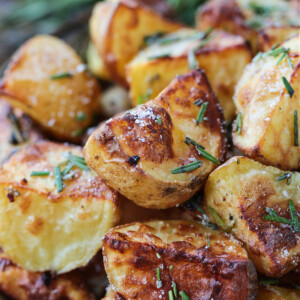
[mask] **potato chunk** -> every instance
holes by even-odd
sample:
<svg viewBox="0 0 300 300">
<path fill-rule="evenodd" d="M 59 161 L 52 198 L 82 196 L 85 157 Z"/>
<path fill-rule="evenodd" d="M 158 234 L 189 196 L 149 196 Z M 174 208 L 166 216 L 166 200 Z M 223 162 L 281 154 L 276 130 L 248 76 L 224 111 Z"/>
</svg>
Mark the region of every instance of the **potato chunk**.
<svg viewBox="0 0 300 300">
<path fill-rule="evenodd" d="M 83 159 L 78 158 L 81 154 L 81 149 L 73 146 L 61 145 L 48 142 L 43 142 L 29 147 L 13 155 L 8 162 L 4 164 L 0 170 L 0 243 L 5 252 L 13 262 L 30 271 L 42 271 L 51 270 L 61 273 L 66 272 L 86 264 L 102 246 L 102 237 L 118 220 L 119 216 L 117 198 L 117 194 L 104 183 L 102 179 L 98 177 L 84 165 Z M 60 163 L 63 183 L 62 191 L 58 192 L 60 184 L 58 169 Z M 33 176 L 32 172 L 43 172 L 47 171 L 51 174 Z M 69 172 L 65 171 L 74 165 Z"/>
<path fill-rule="evenodd" d="M 233 143 L 238 148 L 246 155 L 267 165 L 272 165 L 285 170 L 297 170 L 300 166 L 300 148 L 296 142 L 296 134 L 299 140 L 300 121 L 296 124 L 294 115 L 298 113 L 298 119 L 300 119 L 300 80 L 299 35 L 282 44 L 282 47 L 290 50 L 286 56 L 290 57 L 291 67 L 286 57 L 278 63 L 282 53 L 276 55 L 272 55 L 276 49 L 264 54 L 261 58 L 254 59 L 250 65 L 248 65 L 236 88 L 235 99 L 235 103 L 241 119 L 240 130 L 236 130 L 233 134 Z M 287 84 L 294 92 L 290 94 L 286 86 Z M 283 83 L 284 79 L 288 83 Z"/>
<path fill-rule="evenodd" d="M 36 142 L 42 137 L 40 133 L 37 129 L 32 126 L 32 121 L 19 110 L 13 110 L 8 103 L 0 99 L 0 165 L 13 153 L 18 150 Z"/>
<path fill-rule="evenodd" d="M 257 284 L 256 271 L 246 252 L 237 241 L 228 235 L 209 229 L 198 223 L 185 221 L 154 221 L 143 223 L 134 223 L 114 228 L 104 237 L 104 258 L 105 266 L 110 282 L 117 293 L 126 299 L 169 299 L 168 293 L 176 283 L 178 293 L 183 291 L 192 299 L 230 299 L 234 300 L 255 299 Z"/>
<path fill-rule="evenodd" d="M 105 1 L 97 4 L 94 8 L 90 22 L 90 33 L 93 44 L 99 54 L 98 67 L 98 74 L 105 79 L 110 78 L 127 87 L 125 72 L 125 66 L 138 52 L 144 45 L 144 38 L 158 32 L 172 32 L 184 26 L 177 23 L 166 20 L 156 12 L 140 4 L 128 1 L 118 1 L 114 3 Z"/>
<path fill-rule="evenodd" d="M 221 161 L 225 158 L 226 146 L 223 127 L 223 117 L 219 104 L 210 87 L 204 72 L 199 69 L 188 74 L 179 76 L 155 99 L 134 109 L 110 119 L 99 128 L 91 135 L 84 148 L 84 155 L 87 162 L 109 185 L 137 204 L 149 208 L 165 208 L 172 207 L 187 200 L 200 189 L 204 181 L 212 170 L 216 167 L 216 164 L 201 156 L 195 146 L 186 144 L 184 140 L 188 137 L 204 147 L 206 151 Z M 200 109 L 194 102 L 200 99 L 208 103 L 205 114 L 205 118 L 202 123 L 197 124 L 196 119 Z M 192 163 L 197 164 L 196 169 L 172 175 L 172 170 Z M 196 161 L 203 161 L 202 167 Z"/>
<path fill-rule="evenodd" d="M 192 29 L 184 29 L 168 35 L 139 53 L 130 63 L 127 68 L 127 76 L 134 105 L 138 105 L 141 99 L 146 98 L 151 99 L 156 96 L 179 74 L 184 74 L 197 65 L 204 70 L 211 84 L 214 91 L 224 110 L 225 120 L 233 120 L 235 113 L 235 107 L 232 99 L 234 92 L 234 88 L 242 73 L 245 67 L 251 60 L 251 55 L 248 47 L 242 37 L 234 36 L 222 31 L 214 31 L 205 38 L 203 38 L 203 33 Z M 189 57 L 193 57 L 194 52 L 195 63 L 189 63 Z"/>
<path fill-rule="evenodd" d="M 279 277 L 294 269 L 299 269 L 300 265 L 300 234 L 296 231 L 294 226 L 276 221 L 265 219 L 268 214 L 276 214 L 290 221 L 291 220 L 290 203 L 291 199 L 296 209 L 296 215 L 300 213 L 300 174 L 296 172 L 291 173 L 287 173 L 273 167 L 268 167 L 245 157 L 233 157 L 220 167 L 210 174 L 205 186 L 204 205 L 204 209 L 211 220 L 222 226 L 222 223 L 216 218 L 217 214 L 223 223 L 223 227 L 227 230 L 231 229 L 231 233 L 237 238 L 244 242 L 250 256 L 258 271 L 268 276 L 275 277 Z M 289 174 L 285 179 L 280 180 L 280 175 Z"/>
<path fill-rule="evenodd" d="M 43 35 L 34 37 L 27 41 L 16 53 L 13 57 L 5 73 L 2 84 L 0 87 L 0 94 L 15 107 L 19 108 L 26 113 L 39 124 L 56 138 L 66 140 L 76 140 L 82 134 L 84 129 L 91 123 L 93 113 L 98 109 L 99 86 L 95 79 L 86 73 L 84 64 L 72 48 L 62 41 L 54 37 Z"/>
<path fill-rule="evenodd" d="M 95 300 L 94 295 L 90 292 L 85 280 L 78 270 L 73 272 L 57 276 L 51 275 L 50 271 L 45 273 L 35 272 L 30 272 L 15 265 L 4 253 L 0 253 L 0 263 L 1 267 L 0 272 L 0 291 L 12 298 L 13 299 L 20 300 L 30 300 L 34 299 L 45 300 L 59 300 L 63 299 L 78 300 Z"/>
<path fill-rule="evenodd" d="M 293 289 L 275 286 L 269 285 L 265 286 L 260 286 L 259 288 L 257 300 L 296 300 L 300 299 L 300 291 Z"/>
</svg>

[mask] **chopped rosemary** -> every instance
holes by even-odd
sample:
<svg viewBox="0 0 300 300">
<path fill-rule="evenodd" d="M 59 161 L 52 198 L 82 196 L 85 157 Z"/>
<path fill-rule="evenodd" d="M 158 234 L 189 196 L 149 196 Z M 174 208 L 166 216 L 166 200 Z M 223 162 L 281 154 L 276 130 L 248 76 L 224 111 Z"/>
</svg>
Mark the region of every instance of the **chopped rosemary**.
<svg viewBox="0 0 300 300">
<path fill-rule="evenodd" d="M 161 255 L 157 252 L 156 255 L 159 259 L 161 259 Z"/>
<path fill-rule="evenodd" d="M 62 172 L 62 176 L 64 176 L 68 174 L 74 166 L 74 164 L 70 163 L 68 163 L 64 170 Z"/>
<path fill-rule="evenodd" d="M 194 49 L 195 52 L 206 45 L 212 38 L 212 36 L 210 36 L 205 39 L 201 40 L 200 44 Z"/>
<path fill-rule="evenodd" d="M 240 135 L 242 128 L 242 114 L 243 113 L 239 112 L 237 118 L 237 134 Z"/>
<path fill-rule="evenodd" d="M 276 181 L 281 181 L 285 179 L 287 179 L 287 184 L 289 185 L 291 181 L 291 176 L 293 176 L 289 173 L 285 173 L 275 178 Z"/>
<path fill-rule="evenodd" d="M 86 163 L 84 158 L 79 156 L 72 155 L 70 152 L 68 155 L 68 161 L 72 164 L 83 170 L 88 171 L 89 169 L 89 168 Z"/>
<path fill-rule="evenodd" d="M 208 248 L 210 248 L 210 238 L 207 234 L 207 240 Z"/>
<path fill-rule="evenodd" d="M 279 59 L 276 64 L 276 66 L 287 56 L 287 52 L 284 52 Z"/>
<path fill-rule="evenodd" d="M 188 52 L 188 62 L 189 68 L 190 70 L 194 70 L 197 69 L 198 65 L 198 63 L 196 59 L 194 50 L 192 49 L 191 48 Z"/>
<path fill-rule="evenodd" d="M 161 117 L 157 117 L 159 118 L 155 121 L 159 124 L 157 125 L 160 125 L 162 124 L 162 121 Z"/>
<path fill-rule="evenodd" d="M 156 268 L 156 273 L 158 281 L 159 280 L 161 280 L 160 273 L 160 268 Z"/>
<path fill-rule="evenodd" d="M 48 171 L 35 171 L 31 172 L 30 176 L 47 176 L 51 173 Z"/>
<path fill-rule="evenodd" d="M 206 102 L 202 104 L 198 114 L 197 117 L 196 122 L 197 126 L 198 124 L 202 123 L 207 107 L 209 103 L 210 102 Z"/>
<path fill-rule="evenodd" d="M 170 53 L 162 53 L 164 54 L 160 54 L 151 56 L 148 57 L 148 60 L 153 60 L 162 58 L 166 58 L 170 57 Z"/>
<path fill-rule="evenodd" d="M 220 165 L 220 164 L 219 160 L 203 149 L 205 148 L 193 140 L 188 137 L 186 137 L 185 142 L 187 145 L 191 144 L 195 146 L 199 153 L 200 154 L 205 158 L 214 163 L 218 165 Z"/>
<path fill-rule="evenodd" d="M 157 288 L 161 288 L 162 287 L 162 283 L 160 275 L 160 270 L 158 267 L 156 270 L 157 279 L 156 284 Z"/>
<path fill-rule="evenodd" d="M 194 170 L 198 168 L 202 167 L 203 163 L 203 161 L 199 160 L 200 161 L 196 161 L 190 164 L 185 165 L 174 169 L 171 171 L 171 174 L 175 174 L 186 173 Z"/>
<path fill-rule="evenodd" d="M 69 78 L 73 77 L 73 74 L 70 72 L 61 72 L 63 73 L 58 73 L 50 76 L 50 79 L 54 80 L 59 79 L 65 78 Z"/>
<path fill-rule="evenodd" d="M 279 279 L 275 278 L 263 278 L 265 279 L 261 279 L 260 282 L 259 280 L 260 284 L 267 285 L 274 285 L 279 283 Z"/>
<path fill-rule="evenodd" d="M 152 93 L 152 89 L 150 88 L 146 91 L 145 95 L 140 95 L 138 98 L 138 103 L 136 104 L 140 105 L 144 103 L 145 101 L 149 100 L 150 97 Z"/>
<path fill-rule="evenodd" d="M 178 292 L 176 283 L 173 281 L 172 282 L 172 287 L 174 295 L 177 299 L 178 296 Z"/>
<path fill-rule="evenodd" d="M 154 34 L 145 36 L 144 39 L 144 45 L 148 46 L 154 43 L 155 43 L 161 39 L 166 33 L 164 32 L 159 31 L 155 33 Z"/>
<path fill-rule="evenodd" d="M 289 67 L 292 69 L 293 69 L 293 65 L 291 60 L 289 56 L 290 55 L 287 55 L 287 59 Z"/>
<path fill-rule="evenodd" d="M 12 109 L 8 112 L 7 117 L 11 124 L 12 128 L 12 134 L 11 143 L 14 144 L 20 144 L 26 141 L 26 138 L 25 138 L 21 128 L 21 125 L 19 120 L 14 113 Z"/>
<path fill-rule="evenodd" d="M 170 289 L 168 293 L 169 299 L 170 300 L 175 300 L 174 297 L 172 289 L 171 291 Z"/>
<path fill-rule="evenodd" d="M 262 52 L 258 52 L 255 57 L 254 57 L 252 61 L 255 62 L 256 62 L 262 58 L 263 57 L 263 53 Z"/>
<path fill-rule="evenodd" d="M 86 129 L 84 128 L 80 128 L 80 129 L 72 131 L 71 134 L 72 137 L 78 137 L 84 134 L 84 133 Z"/>
<path fill-rule="evenodd" d="M 299 223 L 297 211 L 295 207 L 294 203 L 290 198 L 289 203 L 289 207 L 291 218 L 291 222 L 294 229 L 298 234 L 300 231 L 299 227 Z"/>
<path fill-rule="evenodd" d="M 85 121 L 87 118 L 86 114 L 83 112 L 78 112 L 74 119 L 77 121 Z"/>
<path fill-rule="evenodd" d="M 57 192 L 62 192 L 63 188 L 63 184 L 61 171 L 59 166 L 57 166 L 54 168 L 55 184 L 57 188 Z"/>
<path fill-rule="evenodd" d="M 228 230 L 227 229 L 224 223 L 218 214 L 215 209 L 210 206 L 209 207 L 210 210 L 218 221 L 220 223 L 224 230 Z"/>
<path fill-rule="evenodd" d="M 170 265 L 169 268 L 171 271 L 173 269 L 173 265 Z"/>
<path fill-rule="evenodd" d="M 294 90 L 286 78 L 286 76 L 285 78 L 283 75 L 282 80 L 288 93 L 290 97 L 291 98 L 292 98 L 294 94 Z"/>
<path fill-rule="evenodd" d="M 189 296 L 183 291 L 180 291 L 179 294 L 181 296 L 182 300 L 190 300 Z"/>
<path fill-rule="evenodd" d="M 299 140 L 298 125 L 298 112 L 296 109 L 294 112 L 294 146 L 299 146 Z"/>
<path fill-rule="evenodd" d="M 193 104 L 197 106 L 201 106 L 203 103 L 204 102 L 200 99 L 198 99 L 194 101 Z"/>
</svg>

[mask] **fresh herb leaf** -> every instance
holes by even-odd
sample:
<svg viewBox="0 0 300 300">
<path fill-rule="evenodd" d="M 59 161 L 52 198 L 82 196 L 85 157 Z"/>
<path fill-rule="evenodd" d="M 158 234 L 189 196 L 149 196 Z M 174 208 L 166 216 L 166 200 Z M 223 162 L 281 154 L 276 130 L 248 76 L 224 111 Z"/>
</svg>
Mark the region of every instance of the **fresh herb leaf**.
<svg viewBox="0 0 300 300">
<path fill-rule="evenodd" d="M 159 259 L 161 259 L 161 255 L 157 252 L 156 255 Z"/>
<path fill-rule="evenodd" d="M 198 99 L 194 101 L 193 104 L 197 106 L 201 106 L 203 103 L 204 102 L 200 99 Z"/>
<path fill-rule="evenodd" d="M 63 188 L 63 184 L 61 171 L 59 166 L 56 166 L 54 169 L 55 184 L 57 188 L 57 192 L 62 192 Z"/>
<path fill-rule="evenodd" d="M 279 59 L 276 64 L 276 66 L 287 56 L 287 52 L 284 52 Z"/>
<path fill-rule="evenodd" d="M 21 124 L 19 120 L 14 113 L 12 109 L 8 112 L 7 117 L 11 124 L 13 133 L 12 132 L 13 139 L 11 139 L 11 143 L 14 144 L 20 144 L 25 142 L 26 140 L 21 128 Z"/>
<path fill-rule="evenodd" d="M 203 161 L 199 160 L 200 161 L 196 161 L 190 164 L 185 165 L 174 169 L 171 171 L 171 174 L 175 174 L 186 173 L 194 170 L 198 168 L 202 167 L 203 163 Z"/>
<path fill-rule="evenodd" d="M 195 54 L 193 49 L 190 49 L 188 52 L 188 62 L 189 68 L 190 70 L 194 70 L 197 69 L 198 65 L 198 63 L 196 59 Z"/>
<path fill-rule="evenodd" d="M 152 93 L 152 89 L 150 88 L 146 91 L 145 95 L 140 95 L 138 98 L 138 105 L 140 105 L 144 103 L 145 101 L 149 100 L 150 97 Z"/>
<path fill-rule="evenodd" d="M 265 210 L 270 216 L 278 216 L 277 212 L 273 209 L 268 207 L 266 207 Z"/>
<path fill-rule="evenodd" d="M 168 293 L 169 299 L 170 300 L 175 300 L 174 297 L 172 289 L 171 291 L 170 289 Z"/>
<path fill-rule="evenodd" d="M 207 234 L 207 240 L 208 248 L 210 248 L 210 238 Z"/>
<path fill-rule="evenodd" d="M 155 33 L 154 34 L 145 36 L 144 39 L 144 45 L 149 46 L 155 43 L 161 39 L 166 33 L 164 32 L 159 31 Z"/>
<path fill-rule="evenodd" d="M 289 56 L 290 55 L 287 55 L 287 59 L 289 67 L 292 69 L 293 69 L 293 65 L 291 60 Z"/>
<path fill-rule="evenodd" d="M 159 118 L 155 121 L 159 124 L 157 125 L 160 125 L 162 124 L 162 121 L 161 117 L 157 117 Z"/>
<path fill-rule="evenodd" d="M 158 281 L 159 280 L 161 280 L 160 273 L 160 268 L 156 268 L 156 273 Z"/>
<path fill-rule="evenodd" d="M 169 268 L 171 271 L 173 269 L 173 265 L 170 265 Z"/>
<path fill-rule="evenodd" d="M 178 292 L 176 283 L 173 281 L 172 282 L 172 286 L 173 292 L 176 298 L 178 297 Z"/>
<path fill-rule="evenodd" d="M 297 233 L 300 233 L 299 224 L 298 216 L 297 211 L 295 207 L 294 203 L 290 198 L 289 203 L 289 207 L 291 218 L 291 223 L 294 229 Z"/>
<path fill-rule="evenodd" d="M 210 206 L 209 207 L 209 208 L 212 213 L 219 223 L 220 223 L 224 230 L 227 230 L 227 227 L 226 226 L 218 214 L 215 209 Z"/>
<path fill-rule="evenodd" d="M 291 225 L 291 221 L 283 217 L 276 216 L 270 215 L 266 215 L 262 218 L 265 220 L 274 221 L 282 223 Z"/>
<path fill-rule="evenodd" d="M 190 144 L 194 145 L 200 154 L 205 158 L 214 163 L 218 165 L 220 165 L 220 164 L 219 160 L 203 149 L 205 148 L 193 140 L 186 136 L 185 143 L 189 145 Z"/>
<path fill-rule="evenodd" d="M 148 60 L 153 60 L 162 58 L 166 58 L 170 57 L 170 53 L 162 53 L 164 54 L 160 54 L 151 56 L 148 57 Z"/>
<path fill-rule="evenodd" d="M 275 178 L 276 181 L 281 181 L 285 179 L 287 179 L 287 183 L 288 185 L 290 184 L 290 180 L 292 175 L 289 173 L 285 173 Z"/>
<path fill-rule="evenodd" d="M 179 294 L 181 296 L 182 300 L 190 300 L 189 296 L 183 291 L 180 291 Z"/>
<path fill-rule="evenodd" d="M 282 80 L 288 93 L 290 97 L 291 98 L 292 98 L 294 94 L 294 90 L 286 78 L 286 76 L 285 78 L 283 75 Z"/>
<path fill-rule="evenodd" d="M 52 80 L 60 79 L 65 78 L 69 78 L 73 77 L 73 74 L 69 72 L 61 72 L 63 73 L 58 73 L 50 76 L 49 78 Z"/>
<path fill-rule="evenodd" d="M 206 102 L 202 104 L 196 119 L 196 123 L 197 125 L 201 123 L 202 123 L 207 107 L 209 103 L 210 102 Z"/>
<path fill-rule="evenodd" d="M 296 109 L 294 112 L 294 146 L 299 146 L 299 140 L 298 125 L 298 112 Z"/>
<path fill-rule="evenodd" d="M 30 176 L 34 177 L 35 176 L 47 176 L 51 173 L 48 171 L 35 171 L 31 172 Z"/>
<path fill-rule="evenodd" d="M 72 155 L 70 152 L 68 155 L 68 161 L 72 164 L 83 170 L 88 171 L 89 169 L 89 168 L 86 163 L 84 158 L 79 156 Z"/>
<path fill-rule="evenodd" d="M 243 113 L 239 112 L 237 118 L 237 134 L 240 135 L 242 128 L 242 114 Z"/>
<path fill-rule="evenodd" d="M 255 62 L 256 62 L 262 58 L 263 57 L 263 53 L 262 52 L 258 52 L 255 57 L 254 57 L 252 61 Z"/>
</svg>

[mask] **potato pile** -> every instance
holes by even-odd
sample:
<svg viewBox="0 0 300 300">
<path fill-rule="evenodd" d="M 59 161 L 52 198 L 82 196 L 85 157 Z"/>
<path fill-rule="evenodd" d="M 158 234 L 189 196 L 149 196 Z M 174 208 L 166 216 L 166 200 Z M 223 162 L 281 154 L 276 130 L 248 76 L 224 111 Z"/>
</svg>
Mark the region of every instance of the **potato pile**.
<svg viewBox="0 0 300 300">
<path fill-rule="evenodd" d="M 87 51 L 87 66 L 69 45 L 55 37 L 47 35 L 32 37 L 14 54 L 0 82 L 0 292 L 14 300 L 71 300 L 122 299 L 209 300 L 300 299 L 300 148 L 299 144 L 300 84 L 300 37 L 296 1 L 270 1 L 210 0 L 198 8 L 196 29 L 165 17 L 146 3 L 134 0 L 97 2 L 90 18 L 90 41 Z"/>
</svg>

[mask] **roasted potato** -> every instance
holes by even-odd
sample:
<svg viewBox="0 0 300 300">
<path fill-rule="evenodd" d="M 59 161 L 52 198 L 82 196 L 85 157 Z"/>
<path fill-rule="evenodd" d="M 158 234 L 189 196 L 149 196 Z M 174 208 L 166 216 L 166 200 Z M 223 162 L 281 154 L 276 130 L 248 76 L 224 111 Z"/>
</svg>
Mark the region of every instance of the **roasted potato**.
<svg viewBox="0 0 300 300">
<path fill-rule="evenodd" d="M 113 300 L 117 299 L 117 297 L 116 299 L 117 295 L 112 288 L 111 285 L 109 285 L 106 290 L 106 293 L 104 298 L 101 299 L 104 300 Z"/>
<path fill-rule="evenodd" d="M 200 70 L 196 70 L 190 73 L 179 76 L 155 99 L 147 103 L 107 121 L 91 135 L 84 148 L 84 155 L 87 162 L 109 185 L 137 204 L 149 208 L 162 209 L 174 206 L 187 200 L 198 191 L 209 174 L 216 166 L 217 161 L 214 163 L 200 156 L 199 152 L 193 144 L 198 143 L 205 147 L 205 150 L 220 161 L 224 159 L 226 152 L 226 145 L 224 133 L 222 112 L 220 106 L 211 89 L 204 72 Z M 205 115 L 205 120 L 197 125 L 196 119 L 200 109 L 194 102 L 200 99 L 208 103 Z M 189 146 L 185 142 L 187 137 L 193 139 Z M 195 162 L 203 159 L 203 164 Z M 193 164 L 190 171 L 188 170 L 191 163 Z"/>
<path fill-rule="evenodd" d="M 281 48 L 277 48 L 257 57 L 245 70 L 243 75 L 237 85 L 234 99 L 240 119 L 233 134 L 233 143 L 238 148 L 246 155 L 267 165 L 272 165 L 285 170 L 296 170 L 300 168 L 300 147 L 296 145 L 299 138 L 300 127 L 300 121 L 297 126 L 295 114 L 300 115 L 300 78 L 299 35 L 282 44 Z M 275 55 L 271 54 L 279 50 L 287 51 L 284 49 L 290 49 L 285 58 L 280 61 L 282 53 Z"/>
<path fill-rule="evenodd" d="M 13 262 L 30 271 L 43 271 L 50 270 L 63 273 L 84 265 L 91 259 L 102 246 L 102 237 L 118 220 L 119 215 L 117 194 L 105 184 L 101 178 L 97 177 L 95 173 L 88 169 L 81 155 L 81 149 L 73 146 L 62 145 L 48 142 L 41 142 L 20 151 L 11 157 L 0 169 L 0 244 L 5 252 Z"/>
<path fill-rule="evenodd" d="M 204 203 L 204 209 L 210 220 L 222 226 L 225 230 L 229 230 L 234 236 L 243 242 L 258 271 L 270 277 L 280 277 L 292 270 L 300 268 L 300 235 L 292 225 L 265 219 L 267 215 L 272 214 L 291 220 L 291 205 L 289 199 L 293 202 L 296 212 L 295 219 L 300 213 L 300 174 L 296 172 L 288 173 L 273 167 L 268 167 L 246 157 L 233 157 L 209 175 L 205 186 Z M 282 181 L 281 179 L 280 175 L 284 175 Z"/>
<path fill-rule="evenodd" d="M 272 26 L 274 27 L 269 27 L 259 30 L 258 35 L 258 49 L 261 51 L 267 51 L 271 49 L 274 45 L 279 44 L 292 37 L 297 35 L 300 31 L 300 27 L 298 26 L 290 26 L 280 27 Z"/>
<path fill-rule="evenodd" d="M 196 222 L 180 221 L 154 221 L 143 223 L 139 222 L 117 227 L 108 232 L 104 238 L 104 261 L 109 280 L 115 291 L 122 297 L 126 299 L 169 299 L 168 294 L 175 282 L 179 294 L 183 290 L 192 300 L 197 299 L 255 299 L 257 286 L 256 271 L 246 252 L 237 241 L 228 235 L 210 229 Z"/>
<path fill-rule="evenodd" d="M 174 79 L 177 74 L 183 74 L 189 71 L 194 66 L 189 63 L 189 57 L 190 53 L 194 53 L 195 64 L 204 70 L 211 84 L 214 91 L 224 110 L 225 120 L 233 120 L 235 113 L 235 107 L 232 99 L 234 92 L 234 88 L 245 67 L 251 60 L 251 56 L 250 51 L 243 38 L 238 36 L 234 36 L 222 31 L 214 31 L 205 38 L 201 39 L 204 35 L 200 32 L 192 29 L 175 32 L 166 37 L 142 51 L 137 56 L 127 67 L 127 77 L 130 84 L 130 91 L 134 106 L 140 103 L 140 99 L 146 98 L 151 99 L 156 96 Z"/>
<path fill-rule="evenodd" d="M 121 84 L 127 86 L 125 71 L 125 66 L 138 52 L 144 45 L 144 38 L 158 32 L 171 32 L 183 27 L 183 25 L 164 19 L 161 15 L 145 6 L 134 2 L 126 1 L 108 2 L 97 3 L 94 8 L 90 22 L 90 33 L 92 42 L 102 62 L 98 62 L 99 69 L 98 73 L 101 77 L 103 73 L 106 80 L 108 77 Z M 105 76 L 107 72 L 110 76 Z"/>
<path fill-rule="evenodd" d="M 91 122 L 93 114 L 97 111 L 98 107 L 99 87 L 95 79 L 88 75 L 84 69 L 85 67 L 80 59 L 73 49 L 64 42 L 54 37 L 44 35 L 34 37 L 27 41 L 16 53 L 13 57 L 5 73 L 0 90 L 0 94 L 15 107 L 19 108 L 27 114 L 57 139 L 76 141 L 83 131 Z"/>
<path fill-rule="evenodd" d="M 205 3 L 199 10 L 196 16 L 197 29 L 204 30 L 208 28 L 220 28 L 234 34 L 241 35 L 251 43 L 252 49 L 255 53 L 258 49 L 262 51 L 268 50 L 277 43 L 281 43 L 295 33 L 299 32 L 300 24 L 298 15 L 299 11 L 295 6 L 295 1 L 277 0 L 269 0 L 265 1 L 255 0 L 213 0 Z"/>
<path fill-rule="evenodd" d="M 8 103 L 0 99 L 0 165 L 13 153 L 18 150 L 25 147 L 30 144 L 34 143 L 39 140 L 42 136 L 38 129 L 34 128 L 31 120 L 20 111 L 18 110 L 13 110 Z"/>
<path fill-rule="evenodd" d="M 53 275 L 49 272 L 42 273 L 38 272 L 30 272 L 14 264 L 4 253 L 0 253 L 0 291 L 7 295 L 12 299 L 21 300 L 30 300 L 34 299 L 45 300 L 60 300 L 64 299 L 75 300 L 94 300 L 96 299 L 89 289 L 83 277 L 78 270 L 73 272 L 57 276 Z"/>
<path fill-rule="evenodd" d="M 259 287 L 257 300 L 299 300 L 300 298 L 300 291 L 299 291 L 295 289 L 291 289 L 277 286 L 269 285 L 262 285 Z"/>
</svg>

